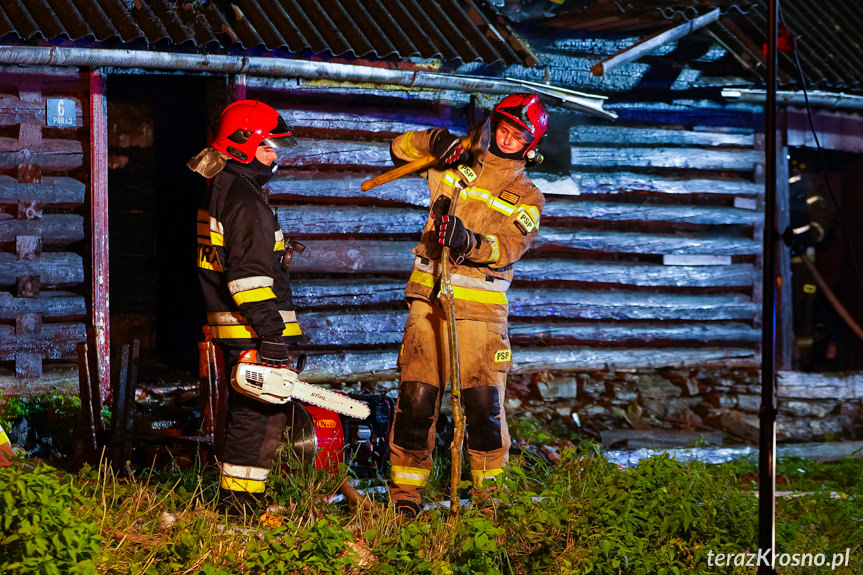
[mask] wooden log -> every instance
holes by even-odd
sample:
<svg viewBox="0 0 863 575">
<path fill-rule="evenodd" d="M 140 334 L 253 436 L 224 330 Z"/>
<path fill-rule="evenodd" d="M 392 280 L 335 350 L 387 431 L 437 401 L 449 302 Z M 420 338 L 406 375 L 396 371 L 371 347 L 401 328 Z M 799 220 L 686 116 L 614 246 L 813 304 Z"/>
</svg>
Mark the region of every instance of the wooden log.
<svg viewBox="0 0 863 575">
<path fill-rule="evenodd" d="M 41 283 L 40 276 L 36 275 L 21 275 L 16 277 L 16 294 L 21 298 L 34 298 L 39 295 L 41 288 Z"/>
<path fill-rule="evenodd" d="M 725 266 L 664 266 L 656 264 L 621 262 L 595 262 L 557 258 L 526 258 L 516 263 L 515 274 L 519 281 L 563 281 L 651 287 L 752 287 L 755 277 L 755 270 L 752 264 L 736 264 Z M 335 240 L 310 240 L 306 242 L 307 250 L 299 257 L 295 257 L 292 263 L 292 273 L 337 273 L 346 274 L 365 273 L 388 274 L 408 274 L 412 268 L 414 256 L 410 251 L 416 242 L 404 241 L 366 240 L 350 242 Z"/>
<path fill-rule="evenodd" d="M 40 276 L 41 286 L 54 286 L 58 287 L 69 286 L 82 283 L 84 278 L 83 262 L 81 256 L 73 253 L 62 253 L 46 252 L 37 261 L 16 261 L 15 254 L 0 253 L 0 286 L 9 286 L 16 285 L 16 281 L 19 276 Z"/>
<path fill-rule="evenodd" d="M 68 324 L 43 324 L 40 334 L 27 334 L 17 335 L 13 326 L 0 325 L 0 360 L 7 361 L 14 360 L 17 353 L 39 354 L 42 359 L 63 359 L 70 360 L 76 357 L 76 343 L 86 340 L 86 333 L 85 326 L 80 323 L 70 323 Z"/>
<path fill-rule="evenodd" d="M 603 147 L 579 147 L 571 148 L 571 164 L 575 172 L 583 167 L 598 168 L 614 168 L 625 167 L 641 169 L 661 168 L 726 171 L 753 171 L 756 163 L 763 162 L 763 152 L 744 149 L 714 149 L 659 147 L 637 148 Z"/>
<path fill-rule="evenodd" d="M 718 146 L 755 147 L 754 130 L 748 129 L 731 132 L 713 131 L 709 128 L 690 130 L 609 125 L 578 125 L 570 128 L 569 142 L 577 146 L 595 144 L 617 144 L 627 146 L 637 145 L 694 146 L 714 147 Z"/>
<path fill-rule="evenodd" d="M 364 234 L 387 234 L 394 235 L 415 234 L 418 239 L 427 217 L 426 212 L 413 208 L 388 207 L 360 208 L 353 206 L 311 205 L 296 209 L 277 209 L 277 216 L 281 227 L 287 236 L 292 234 L 311 235 Z M 1 230 L 4 222 L 0 222 Z"/>
<path fill-rule="evenodd" d="M 855 373 L 808 373 L 785 371 L 777 372 L 778 380 L 777 386 L 779 397 L 784 398 L 807 399 L 813 400 L 818 399 L 855 400 L 863 396 L 863 374 Z"/>
<path fill-rule="evenodd" d="M 284 108 L 280 106 L 278 110 L 290 127 L 304 134 L 312 132 L 336 132 L 340 133 L 355 132 L 366 132 L 371 138 L 388 140 L 399 134 L 409 131 L 420 131 L 432 128 L 446 128 L 455 133 L 465 134 L 467 130 L 464 120 L 442 118 L 431 113 L 410 115 L 410 110 L 402 107 L 396 110 L 368 106 L 358 111 L 343 108 L 336 110 L 332 108 L 308 109 L 293 107 Z M 373 105 L 378 102 L 371 101 Z"/>
<path fill-rule="evenodd" d="M 16 259 L 19 261 L 36 261 L 40 258 L 42 251 L 42 238 L 37 235 L 30 235 L 20 236 L 15 236 L 16 252 Z"/>
<path fill-rule="evenodd" d="M 361 183 L 379 172 L 371 173 L 367 176 L 359 177 L 353 174 L 336 173 L 332 174 L 321 174 L 311 178 L 302 176 L 298 173 L 279 174 L 267 184 L 270 202 L 274 205 L 286 200 L 309 199 L 313 201 L 328 201 L 334 203 L 367 203 L 371 201 L 383 203 L 393 203 L 428 207 L 430 194 L 426 180 L 418 176 L 404 177 L 364 193 L 361 189 Z"/>
<path fill-rule="evenodd" d="M 748 296 L 720 294 L 693 295 L 611 290 L 594 291 L 588 290 L 549 288 L 514 288 L 509 290 L 507 294 L 510 304 L 510 318 L 530 318 L 551 317 L 575 320 L 700 320 L 704 321 L 735 320 L 751 321 L 760 309 Z M 396 309 L 404 305 L 404 289 L 406 280 L 360 280 L 344 278 L 337 281 L 300 279 L 293 283 L 294 302 L 300 311 L 324 308 L 360 308 L 388 306 Z"/>
<path fill-rule="evenodd" d="M 0 176 L 0 204 L 16 204 L 20 201 L 40 201 L 44 206 L 73 207 L 83 204 L 86 190 L 85 184 L 72 178 L 64 177 L 43 177 L 41 183 L 18 183 L 15 178 L 7 176 Z"/>
<path fill-rule="evenodd" d="M 287 149 L 277 148 L 277 161 L 280 167 L 307 167 L 311 166 L 334 167 L 353 166 L 387 168 L 392 166 L 392 161 L 389 150 L 389 143 L 364 142 L 344 140 L 299 140 L 297 146 Z"/>
<path fill-rule="evenodd" d="M 695 367 L 709 365 L 756 367 L 760 364 L 760 357 L 753 349 L 724 346 L 720 348 L 617 348 L 563 347 L 559 348 L 539 347 L 516 347 L 513 351 L 514 364 L 512 374 L 522 374 L 550 371 L 588 371 L 608 369 L 652 369 L 666 367 Z M 309 355 L 306 369 L 301 376 L 303 380 L 314 383 L 390 380 L 398 378 L 397 360 L 398 345 L 386 350 L 366 351 L 342 351 L 334 353 L 313 353 Z"/>
<path fill-rule="evenodd" d="M 652 325 L 616 323 L 602 325 L 572 324 L 526 324 L 511 320 L 509 332 L 513 342 L 524 345 L 542 343 L 554 345 L 569 343 L 589 344 L 598 343 L 607 343 L 637 345 L 642 344 L 657 344 L 671 342 L 689 342 L 693 345 L 704 346 L 723 342 L 736 344 L 738 346 L 753 345 L 760 340 L 760 330 L 744 324 L 734 323 L 730 324 L 694 323 L 666 325 L 659 323 Z"/>
<path fill-rule="evenodd" d="M 81 142 L 76 140 L 46 139 L 42 140 L 41 144 L 26 148 L 20 146 L 17 138 L 0 137 L 0 169 L 12 169 L 22 163 L 36 163 L 44 170 L 69 170 L 83 166 L 83 150 Z"/>
<path fill-rule="evenodd" d="M 39 313 L 45 318 L 56 320 L 61 319 L 68 320 L 82 318 L 86 315 L 86 304 L 85 297 L 71 292 L 55 291 L 49 291 L 41 292 L 37 297 L 29 298 L 16 298 L 10 293 L 0 290 L 0 320 L 11 320 L 21 313 Z"/>
<path fill-rule="evenodd" d="M 763 195 L 764 187 L 748 179 L 708 178 L 659 177 L 629 172 L 575 173 L 572 177 L 577 184 L 580 194 L 608 194 L 653 193 L 673 195 L 691 195 L 758 196 Z"/>
<path fill-rule="evenodd" d="M 19 98 L 11 94 L 0 94 L 0 125 L 14 125 L 24 123 L 34 123 L 43 125 L 47 124 L 46 111 L 46 98 L 36 92 L 34 97 L 25 97 Z M 76 109 L 77 115 L 76 126 L 81 126 L 83 110 L 80 99 L 64 95 L 63 98 L 70 99 L 76 102 Z M 53 70 L 49 73 L 54 74 Z"/>
<path fill-rule="evenodd" d="M 84 221 L 82 216 L 74 214 L 44 214 L 41 219 L 23 220 L 0 220 L 0 242 L 14 241 L 17 236 L 37 236 L 41 237 L 43 245 L 59 245 L 84 239 Z"/>
<path fill-rule="evenodd" d="M 752 210 L 721 207 L 682 205 L 659 205 L 655 204 L 575 201 L 548 199 L 542 212 L 542 221 L 544 225 L 570 219 L 611 222 L 661 222 L 700 225 L 743 225 L 750 226 L 759 223 L 760 215 Z"/>
<path fill-rule="evenodd" d="M 738 323 L 703 323 L 660 324 L 648 325 L 617 322 L 603 325 L 571 323 L 528 323 L 514 318 L 509 325 L 509 332 L 514 342 L 523 345 L 543 343 L 557 345 L 578 343 L 582 344 L 607 343 L 639 345 L 686 341 L 703 346 L 719 342 L 733 342 L 739 347 L 756 343 L 759 339 L 759 331 L 747 325 Z M 300 314 L 299 322 L 308 339 L 303 345 L 319 347 L 333 347 L 379 345 L 394 345 L 401 341 L 402 333 L 407 315 L 407 309 L 400 310 L 336 311 L 314 311 Z"/>
<path fill-rule="evenodd" d="M 588 229 L 578 229 L 562 230 L 546 226 L 541 228 L 537 237 L 531 245 L 531 249 L 592 251 L 606 253 L 652 254 L 663 255 L 671 254 L 742 255 L 758 254 L 762 249 L 759 243 L 751 239 L 707 232 L 689 237 L 676 234 L 647 233 Z"/>
</svg>

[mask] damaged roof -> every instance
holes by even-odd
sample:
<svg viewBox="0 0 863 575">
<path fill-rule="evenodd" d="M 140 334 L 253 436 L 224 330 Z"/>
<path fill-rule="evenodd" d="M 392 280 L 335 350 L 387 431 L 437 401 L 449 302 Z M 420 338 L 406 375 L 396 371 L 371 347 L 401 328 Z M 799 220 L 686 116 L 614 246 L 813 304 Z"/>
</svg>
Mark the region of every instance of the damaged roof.
<svg viewBox="0 0 863 575">
<path fill-rule="evenodd" d="M 588 32 L 648 35 L 655 31 L 683 23 L 716 8 L 721 10 L 720 19 L 698 33 L 711 35 L 718 44 L 722 45 L 753 80 L 763 85 L 766 77 L 766 56 L 768 0 L 684 0 L 680 1 L 658 0 L 641 0 L 637 2 L 624 2 L 605 0 L 587 0 L 579 2 L 565 2 L 556 10 L 530 14 L 534 21 L 541 21 L 546 25 Z M 863 3 L 859 0 L 782 0 L 780 26 L 784 26 L 796 42 L 800 65 L 808 88 L 863 92 Z M 799 89 L 801 85 L 793 51 L 779 51 L 779 81 L 783 86 Z M 531 6 L 531 2 L 522 0 L 521 7 Z M 519 18 L 517 9 L 508 16 Z M 528 12 L 521 10 L 525 17 L 520 20 L 527 20 Z"/>
<path fill-rule="evenodd" d="M 245 53 L 271 52 L 309 57 L 343 57 L 386 60 L 439 59 L 444 62 L 463 63 L 535 65 L 537 59 L 531 50 L 502 19 L 477 0 L 249 0 L 8 0 L 0 3 L 0 40 L 7 42 L 41 43 L 113 48 L 120 47 L 180 51 Z"/>
</svg>

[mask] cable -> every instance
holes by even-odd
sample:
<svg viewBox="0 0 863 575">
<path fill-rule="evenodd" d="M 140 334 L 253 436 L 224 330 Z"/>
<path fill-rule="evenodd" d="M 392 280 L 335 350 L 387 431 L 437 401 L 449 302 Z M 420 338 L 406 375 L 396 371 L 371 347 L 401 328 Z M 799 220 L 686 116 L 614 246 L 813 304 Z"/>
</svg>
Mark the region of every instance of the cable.
<svg viewBox="0 0 863 575">
<path fill-rule="evenodd" d="M 844 236 L 848 246 L 857 280 L 863 291 L 863 280 L 854 247 L 849 234 L 850 230 L 843 211 L 833 191 L 826 169 L 827 163 L 814 124 L 811 106 L 808 97 L 807 85 L 798 54 L 796 44 L 792 43 L 791 48 L 803 92 L 809 126 L 813 136 L 827 190 L 835 206 L 845 232 Z M 787 29 L 789 28 L 785 22 L 781 2 L 777 2 L 780 22 Z"/>
</svg>

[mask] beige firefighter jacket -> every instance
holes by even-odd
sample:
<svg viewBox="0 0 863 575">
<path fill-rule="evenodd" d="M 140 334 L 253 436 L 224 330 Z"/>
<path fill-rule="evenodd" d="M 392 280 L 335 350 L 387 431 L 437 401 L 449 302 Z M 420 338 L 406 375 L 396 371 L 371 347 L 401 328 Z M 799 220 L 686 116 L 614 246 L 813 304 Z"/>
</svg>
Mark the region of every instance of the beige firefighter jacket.
<svg viewBox="0 0 863 575">
<path fill-rule="evenodd" d="M 524 174 L 524 161 L 499 158 L 489 152 L 471 167 L 479 177 L 465 187 L 455 167 L 444 170 L 431 169 L 423 174 L 427 179 L 431 195 L 430 207 L 442 194 L 451 197 L 459 190 L 456 214 L 468 230 L 483 237 L 464 256 L 464 260 L 451 267 L 456 319 L 469 319 L 497 323 L 506 323 L 508 308 L 506 293 L 513 278 L 513 264 L 520 259 L 538 233 L 544 198 L 541 192 Z M 439 291 L 441 247 L 434 236 L 434 222 L 430 208 L 420 241 L 412 251 L 416 256 L 412 273 L 406 288 L 406 299 L 420 298 L 431 303 Z M 401 160 L 411 161 L 429 154 L 432 130 L 421 132 L 408 132 L 395 138 L 392 144 L 392 154 Z"/>
</svg>

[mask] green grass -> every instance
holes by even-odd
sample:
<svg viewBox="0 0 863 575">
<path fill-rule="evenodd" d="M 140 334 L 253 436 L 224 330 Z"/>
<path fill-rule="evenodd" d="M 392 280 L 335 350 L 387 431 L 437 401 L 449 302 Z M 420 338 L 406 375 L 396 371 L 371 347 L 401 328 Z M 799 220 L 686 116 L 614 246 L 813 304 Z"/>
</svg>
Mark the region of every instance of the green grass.
<svg viewBox="0 0 863 575">
<path fill-rule="evenodd" d="M 32 466 L 21 460 L 12 468 L 0 469 L 2 533 L 0 537 L 0 573 L 191 573 L 372 573 L 376 574 L 523 573 L 669 574 L 674 573 L 753 573 L 751 568 L 708 567 L 708 553 L 739 553 L 754 550 L 757 542 L 757 504 L 752 461 L 713 466 L 696 463 L 682 464 L 663 456 L 643 461 L 637 468 L 620 469 L 595 453 L 595 446 L 582 445 L 553 467 L 530 457 L 514 459 L 498 483 L 497 500 L 487 506 L 465 509 L 453 523 L 445 510 L 426 511 L 415 522 L 401 523 L 385 505 L 380 513 L 369 513 L 327 501 L 340 479 L 307 471 L 272 476 L 267 500 L 285 506 L 280 527 L 226 517 L 215 511 L 217 475 L 213 468 L 146 469 L 120 479 L 105 466 L 68 473 L 46 465 Z M 852 564 L 842 569 L 786 568 L 782 573 L 863 573 L 863 503 L 860 459 L 828 464 L 784 459 L 778 466 L 783 489 L 807 494 L 777 501 L 778 551 L 793 553 L 849 553 Z M 430 492 L 445 500 L 445 479 L 439 478 Z"/>
</svg>

